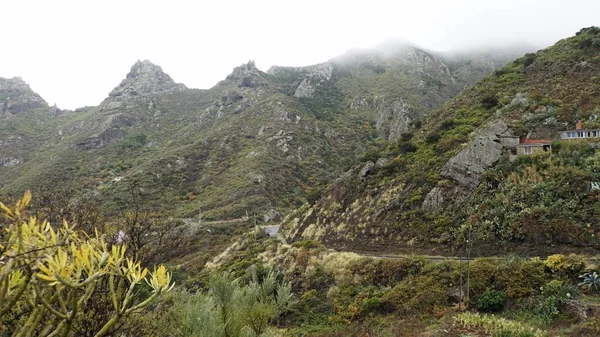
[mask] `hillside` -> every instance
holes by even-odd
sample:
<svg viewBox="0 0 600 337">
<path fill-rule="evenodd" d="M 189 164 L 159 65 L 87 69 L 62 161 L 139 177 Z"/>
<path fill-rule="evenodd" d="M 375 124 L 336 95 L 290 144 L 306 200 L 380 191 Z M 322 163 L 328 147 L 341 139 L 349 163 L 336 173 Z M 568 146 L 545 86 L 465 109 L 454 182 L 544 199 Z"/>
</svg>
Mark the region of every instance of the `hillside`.
<svg viewBox="0 0 600 337">
<path fill-rule="evenodd" d="M 305 206 L 287 219 L 284 224 L 287 240 L 316 239 L 332 247 L 349 250 L 372 250 L 394 252 L 419 252 L 461 255 L 467 241 L 475 254 L 488 255 L 509 252 L 537 255 L 555 251 L 584 250 L 598 247 L 597 236 L 600 230 L 596 217 L 600 204 L 598 190 L 592 187 L 598 182 L 597 165 L 600 155 L 595 150 L 598 139 L 586 141 L 558 140 L 558 131 L 574 129 L 577 121 L 582 119 L 584 128 L 593 129 L 599 126 L 597 120 L 600 109 L 600 29 L 591 27 L 534 54 L 527 54 L 490 75 L 448 102 L 381 150 L 368 153 L 363 162 L 341 176 L 315 204 Z M 516 157 L 510 147 L 521 137 L 534 141 L 546 139 L 553 140 L 552 151 Z"/>
<path fill-rule="evenodd" d="M 332 181 L 369 149 L 384 141 L 395 139 L 413 123 L 482 76 L 508 60 L 505 56 L 489 57 L 489 61 L 471 63 L 430 53 L 411 45 L 392 43 L 370 50 L 355 50 L 325 63 L 302 68 L 274 67 L 266 73 L 256 68 L 253 62 L 237 67 L 228 77 L 209 90 L 190 89 L 176 82 L 159 67 L 147 61 L 138 61 L 124 79 L 99 106 L 67 111 L 51 108 L 21 80 L 3 80 L 0 90 L 0 104 L 4 105 L 0 138 L 4 145 L 0 158 L 0 192 L 19 195 L 24 189 L 71 185 L 83 194 L 100 199 L 109 212 L 116 210 L 115 200 L 126 197 L 132 183 L 143 190 L 146 201 L 179 217 L 188 218 L 198 215 L 200 208 L 205 219 L 230 219 L 253 215 L 267 221 L 290 209 L 298 207 Z M 24 98 L 20 101 L 11 93 L 18 87 Z"/>
</svg>

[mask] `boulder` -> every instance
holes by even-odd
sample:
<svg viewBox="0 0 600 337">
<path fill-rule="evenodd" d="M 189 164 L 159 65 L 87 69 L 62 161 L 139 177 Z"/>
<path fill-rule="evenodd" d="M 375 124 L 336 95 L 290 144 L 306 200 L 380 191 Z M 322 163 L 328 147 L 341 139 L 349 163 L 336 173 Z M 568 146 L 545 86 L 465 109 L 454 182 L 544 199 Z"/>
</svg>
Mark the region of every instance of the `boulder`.
<svg viewBox="0 0 600 337">
<path fill-rule="evenodd" d="M 443 192 L 441 188 L 436 186 L 426 195 L 421 207 L 423 210 L 430 211 L 438 211 L 442 208 L 444 200 L 444 196 Z"/>
<path fill-rule="evenodd" d="M 499 137 L 507 132 L 508 128 L 506 124 L 502 122 L 498 122 L 489 126 L 478 132 L 474 140 L 464 149 L 446 163 L 446 167 L 442 175 L 446 177 L 451 178 L 467 189 L 474 189 L 479 183 L 483 172 L 497 162 L 501 156 L 503 147 Z"/>
<path fill-rule="evenodd" d="M 366 163 L 359 172 L 358 177 L 362 179 L 363 178 L 367 175 L 374 169 L 375 165 L 376 164 L 371 161 L 370 161 Z"/>
</svg>

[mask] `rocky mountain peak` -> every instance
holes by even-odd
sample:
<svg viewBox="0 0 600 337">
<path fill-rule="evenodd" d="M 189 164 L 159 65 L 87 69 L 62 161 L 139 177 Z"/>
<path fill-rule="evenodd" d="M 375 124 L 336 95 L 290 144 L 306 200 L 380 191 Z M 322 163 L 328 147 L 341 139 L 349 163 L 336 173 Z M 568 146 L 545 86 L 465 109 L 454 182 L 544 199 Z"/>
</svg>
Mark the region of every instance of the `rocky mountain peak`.
<svg viewBox="0 0 600 337">
<path fill-rule="evenodd" d="M 257 87 L 264 84 L 264 79 L 262 73 L 256 66 L 254 61 L 250 60 L 249 62 L 240 66 L 234 68 L 231 74 L 227 76 L 226 80 L 232 80 L 238 82 L 238 87 Z"/>
<path fill-rule="evenodd" d="M 14 77 L 10 79 L 4 78 L 0 78 L 0 115 L 15 114 L 28 110 L 39 108 L 44 108 L 49 107 L 47 103 L 39 94 L 35 93 L 23 79 L 19 77 Z"/>
<path fill-rule="evenodd" d="M 124 80 L 115 88 L 110 92 L 109 97 L 125 97 L 148 96 L 168 92 L 186 90 L 185 85 L 176 83 L 169 75 L 164 72 L 161 67 L 147 60 L 142 61 L 138 60 L 132 67 Z"/>
</svg>

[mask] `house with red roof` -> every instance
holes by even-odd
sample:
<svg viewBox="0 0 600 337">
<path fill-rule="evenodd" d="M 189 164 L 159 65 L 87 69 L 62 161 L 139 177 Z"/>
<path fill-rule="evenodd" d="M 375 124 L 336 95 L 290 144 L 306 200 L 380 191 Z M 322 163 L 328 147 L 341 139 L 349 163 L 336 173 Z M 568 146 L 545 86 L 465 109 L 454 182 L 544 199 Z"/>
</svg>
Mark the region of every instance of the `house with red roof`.
<svg viewBox="0 0 600 337">
<path fill-rule="evenodd" d="M 517 155 L 528 155 L 538 153 L 549 152 L 551 149 L 552 140 L 546 139 L 528 139 L 524 136 L 520 138 L 520 141 L 516 148 Z"/>
</svg>

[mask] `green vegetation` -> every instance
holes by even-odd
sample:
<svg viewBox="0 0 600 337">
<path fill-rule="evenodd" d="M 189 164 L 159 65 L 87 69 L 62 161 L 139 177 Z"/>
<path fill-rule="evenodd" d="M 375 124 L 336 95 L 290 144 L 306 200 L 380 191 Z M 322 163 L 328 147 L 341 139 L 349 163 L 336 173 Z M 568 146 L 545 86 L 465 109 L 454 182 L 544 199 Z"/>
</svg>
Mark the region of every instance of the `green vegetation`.
<svg viewBox="0 0 600 337">
<path fill-rule="evenodd" d="M 26 209 L 31 200 L 31 194 L 27 193 L 11 207 L 0 202 L 0 217 L 7 222 L 0 237 L 0 333 L 15 337 L 28 336 L 72 336 L 80 332 L 96 337 L 106 336 L 117 327 L 120 321 L 150 305 L 158 296 L 172 289 L 171 276 L 164 266 L 155 267 L 152 273 L 138 261 L 125 256 L 126 248 L 123 244 L 110 246 L 99 236 L 89 238 L 75 230 L 65 221 L 62 226 L 54 228 L 45 220 L 29 217 Z M 92 321 L 89 315 L 97 315 Z"/>
<path fill-rule="evenodd" d="M 496 254 L 511 249 L 527 255 L 548 255 L 566 250 L 574 252 L 599 245 L 597 238 L 600 228 L 595 218 L 600 205 L 596 185 L 600 177 L 597 166 L 600 162 L 594 143 L 554 140 L 551 153 L 514 158 L 506 146 L 499 160 L 481 174 L 480 182 L 476 187 L 460 182 L 448 172 L 448 161 L 470 145 L 484 128 L 500 121 L 504 122 L 516 136 L 530 135 L 534 138 L 556 138 L 558 131 L 573 128 L 579 119 L 594 128 L 600 108 L 599 68 L 594 66 L 584 71 L 577 68 L 584 64 L 597 64 L 599 50 L 588 42 L 599 38 L 598 28 L 586 28 L 573 37 L 560 41 L 554 46 L 523 57 L 498 70 L 427 116 L 420 126 L 412 129 L 380 150 L 369 152 L 365 160 L 387 159 L 385 165 L 374 169 L 365 177 L 349 176 L 333 185 L 316 204 L 293 215 L 284 226 L 291 240 L 314 239 L 326 241 L 335 247 L 346 247 L 359 238 L 368 245 L 363 249 L 382 249 L 411 253 L 417 251 L 425 253 L 433 249 L 466 255 L 467 248 L 478 254 Z M 356 173 L 365 163 L 353 166 Z"/>
<path fill-rule="evenodd" d="M 486 290 L 477 300 L 477 310 L 484 312 L 495 312 L 500 311 L 504 308 L 506 301 L 506 297 L 505 293 L 501 291 L 491 290 Z"/>
</svg>

